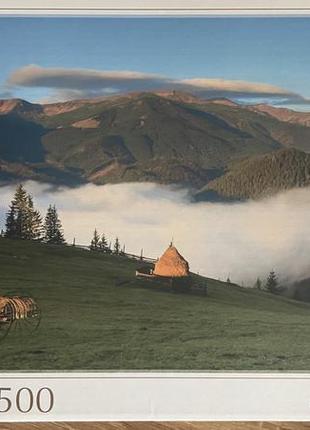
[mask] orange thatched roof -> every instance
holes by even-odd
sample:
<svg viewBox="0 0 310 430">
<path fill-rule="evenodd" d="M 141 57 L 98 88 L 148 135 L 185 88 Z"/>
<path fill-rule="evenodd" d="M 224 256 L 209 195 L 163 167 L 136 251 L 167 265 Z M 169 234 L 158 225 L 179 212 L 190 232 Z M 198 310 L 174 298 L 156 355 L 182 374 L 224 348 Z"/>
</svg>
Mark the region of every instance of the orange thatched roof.
<svg viewBox="0 0 310 430">
<path fill-rule="evenodd" d="M 155 264 L 153 274 L 158 276 L 173 277 L 183 277 L 189 275 L 189 266 L 188 262 L 184 259 L 174 246 L 169 246 L 169 247 Z"/>
</svg>

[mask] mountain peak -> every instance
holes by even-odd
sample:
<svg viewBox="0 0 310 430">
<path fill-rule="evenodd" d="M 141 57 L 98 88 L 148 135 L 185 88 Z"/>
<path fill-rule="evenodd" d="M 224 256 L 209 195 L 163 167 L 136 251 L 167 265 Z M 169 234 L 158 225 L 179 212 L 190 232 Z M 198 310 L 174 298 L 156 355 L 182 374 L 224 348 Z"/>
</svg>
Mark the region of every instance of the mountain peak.
<svg viewBox="0 0 310 430">
<path fill-rule="evenodd" d="M 206 102 L 202 99 L 190 93 L 179 91 L 173 90 L 169 90 L 171 91 L 160 91 L 153 93 L 161 97 L 169 99 L 177 102 L 186 103 L 190 103 L 201 104 Z"/>
<path fill-rule="evenodd" d="M 7 114 L 13 112 L 24 113 L 35 110 L 37 111 L 41 111 L 42 109 L 41 105 L 28 102 L 22 99 L 16 98 L 12 99 L 6 99 L 0 100 L 0 114 Z"/>
</svg>

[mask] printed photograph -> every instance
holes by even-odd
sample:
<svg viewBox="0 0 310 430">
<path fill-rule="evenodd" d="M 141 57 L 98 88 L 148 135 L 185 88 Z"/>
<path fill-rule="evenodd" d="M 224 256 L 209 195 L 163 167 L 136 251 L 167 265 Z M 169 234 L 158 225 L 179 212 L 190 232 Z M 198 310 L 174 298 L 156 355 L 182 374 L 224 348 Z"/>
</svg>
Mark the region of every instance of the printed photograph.
<svg viewBox="0 0 310 430">
<path fill-rule="evenodd" d="M 310 17 L 227 17 L 188 18 L 62 17 L 0 17 L 0 371 L 232 371 L 310 371 L 310 115 L 309 56 Z"/>
</svg>

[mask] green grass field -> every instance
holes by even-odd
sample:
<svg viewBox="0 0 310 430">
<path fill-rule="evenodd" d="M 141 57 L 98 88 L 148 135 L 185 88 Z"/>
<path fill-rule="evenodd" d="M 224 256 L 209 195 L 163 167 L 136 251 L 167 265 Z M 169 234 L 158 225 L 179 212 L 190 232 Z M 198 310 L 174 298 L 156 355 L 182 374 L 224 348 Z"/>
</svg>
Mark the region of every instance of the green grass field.
<svg viewBox="0 0 310 430">
<path fill-rule="evenodd" d="M 135 280 L 136 263 L 124 257 L 103 255 L 70 247 L 48 246 L 29 242 L 0 239 L 0 295 L 19 294 L 28 294 L 36 298 L 42 310 L 42 320 L 39 329 L 30 335 L 21 330 L 12 332 L 1 344 L 0 365 L 1 370 L 149 370 L 153 369 L 178 370 L 310 370 L 310 305 L 255 290 L 250 290 L 208 279 L 208 296 L 174 293 L 152 288 L 150 282 Z"/>
</svg>

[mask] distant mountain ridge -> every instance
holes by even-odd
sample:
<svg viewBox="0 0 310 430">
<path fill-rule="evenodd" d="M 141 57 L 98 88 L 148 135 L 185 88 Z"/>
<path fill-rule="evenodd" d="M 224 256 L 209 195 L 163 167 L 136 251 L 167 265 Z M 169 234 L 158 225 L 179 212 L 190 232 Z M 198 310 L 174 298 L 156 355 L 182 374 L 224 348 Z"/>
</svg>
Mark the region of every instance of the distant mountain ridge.
<svg viewBox="0 0 310 430">
<path fill-rule="evenodd" d="M 310 112 L 298 112 L 290 109 L 284 108 L 279 108 L 272 106 L 264 104 L 258 104 L 260 105 L 249 106 L 248 108 L 256 112 L 267 114 L 278 119 L 278 120 L 294 124 L 298 124 L 303 125 L 309 127 L 310 125 Z"/>
<path fill-rule="evenodd" d="M 196 194 L 196 199 L 201 200 L 209 198 L 219 200 L 239 200 L 256 199 L 269 196 L 290 188 L 310 186 L 310 154 L 290 148 L 291 149 L 284 149 L 233 163 L 225 174 L 218 178 L 212 180 Z"/>
<path fill-rule="evenodd" d="M 289 121 L 281 109 L 240 105 L 227 99 L 203 100 L 190 94 L 173 91 L 154 93 L 137 93 L 48 104 L 34 104 L 18 99 L 0 100 L 0 179 L 1 183 L 29 179 L 64 184 L 71 186 L 86 182 L 100 184 L 139 181 L 149 181 L 165 184 L 175 183 L 196 190 L 203 189 L 212 181 L 213 187 L 217 178 L 223 177 L 223 181 L 232 180 L 233 176 L 227 173 L 233 163 L 241 161 L 240 168 L 245 176 L 248 172 L 241 160 L 250 160 L 265 154 L 290 148 L 310 154 L 310 127 L 303 114 L 295 112 Z M 281 187 L 297 186 L 291 178 L 285 185 L 281 176 Z M 248 195 L 257 195 L 254 191 Z"/>
</svg>

